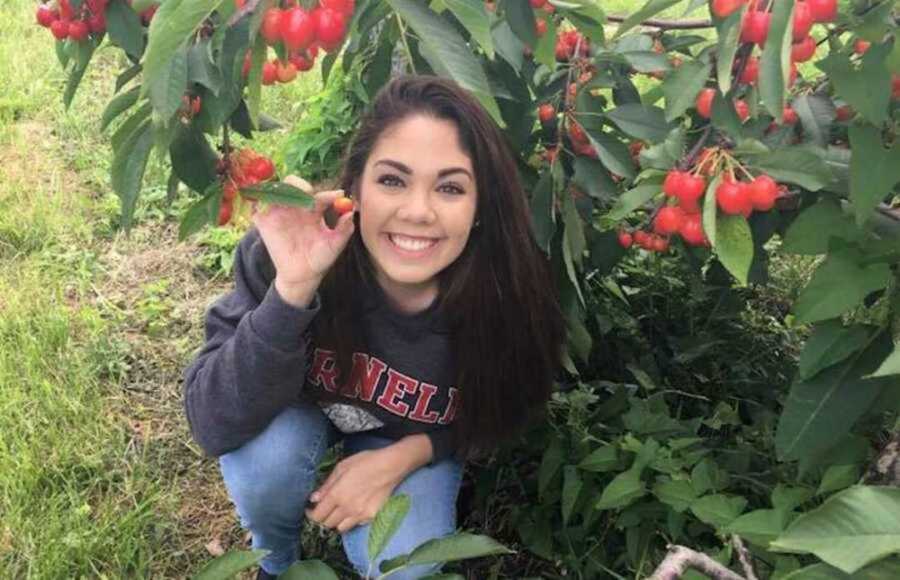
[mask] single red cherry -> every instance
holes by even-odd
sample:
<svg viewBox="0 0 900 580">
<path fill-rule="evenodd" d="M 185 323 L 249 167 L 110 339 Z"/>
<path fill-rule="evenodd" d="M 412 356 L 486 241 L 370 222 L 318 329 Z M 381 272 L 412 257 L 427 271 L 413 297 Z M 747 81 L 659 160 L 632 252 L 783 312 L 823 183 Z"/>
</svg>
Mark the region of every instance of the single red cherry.
<svg viewBox="0 0 900 580">
<path fill-rule="evenodd" d="M 262 73 L 262 85 L 270 85 L 275 83 L 278 79 L 278 68 L 274 61 L 268 61 L 263 64 Z"/>
<path fill-rule="evenodd" d="M 354 205 L 353 200 L 347 197 L 339 197 L 334 200 L 332 206 L 334 210 L 338 215 L 342 215 L 348 213 L 354 209 Z"/>
<path fill-rule="evenodd" d="M 838 4 L 837 0 L 806 0 L 812 14 L 814 21 L 820 23 L 831 22 L 837 19 Z"/>
<path fill-rule="evenodd" d="M 654 231 L 658 234 L 667 235 L 678 232 L 684 220 L 685 214 L 684 210 L 677 206 L 665 206 L 660 209 L 655 218 L 653 224 Z"/>
<path fill-rule="evenodd" d="M 710 119 L 712 104 L 716 94 L 716 90 L 711 88 L 706 88 L 701 90 L 696 101 L 696 107 L 699 115 L 704 118 Z"/>
<path fill-rule="evenodd" d="M 220 206 L 220 211 L 217 220 L 217 224 L 220 226 L 224 226 L 231 220 L 233 207 L 233 202 L 223 200 Z"/>
<path fill-rule="evenodd" d="M 547 32 L 547 22 L 542 18 L 537 18 L 535 21 L 535 32 L 536 36 L 541 37 Z"/>
<path fill-rule="evenodd" d="M 352 15 L 355 9 L 355 0 L 320 0 L 319 4 L 323 8 L 331 9 L 348 16 Z"/>
<path fill-rule="evenodd" d="M 778 195 L 778 184 L 768 175 L 763 174 L 758 176 L 746 186 L 748 194 L 750 198 L 753 209 L 760 211 L 767 211 L 773 208 Z"/>
<path fill-rule="evenodd" d="M 568 129 L 569 135 L 573 143 L 589 143 L 589 140 L 582 127 L 576 122 L 570 120 L 568 124 Z"/>
<path fill-rule="evenodd" d="M 696 207 L 698 201 L 705 193 L 707 184 L 705 178 L 699 175 L 686 174 L 683 180 L 680 194 L 677 195 L 680 204 L 687 212 Z"/>
<path fill-rule="evenodd" d="M 650 250 L 652 246 L 652 236 L 647 232 L 643 230 L 639 230 L 634 233 L 633 238 L 634 241 L 639 247 Z"/>
<path fill-rule="evenodd" d="M 761 46 L 765 44 L 769 31 L 771 20 L 771 13 L 764 11 L 752 10 L 747 12 L 742 23 L 741 36 L 741 41 L 757 44 Z"/>
<path fill-rule="evenodd" d="M 249 164 L 247 171 L 260 181 L 266 181 L 273 177 L 275 173 L 275 167 L 272 161 L 266 157 L 260 156 L 252 160 Z"/>
<path fill-rule="evenodd" d="M 302 72 L 310 70 L 313 67 L 314 61 L 303 53 L 296 53 L 289 56 L 289 61 L 295 66 L 297 70 Z"/>
<path fill-rule="evenodd" d="M 683 193 L 685 178 L 690 175 L 685 172 L 673 169 L 667 173 L 663 183 L 663 192 L 670 197 L 678 197 Z"/>
<path fill-rule="evenodd" d="M 287 62 L 277 61 L 277 73 L 278 81 L 282 83 L 288 83 L 294 80 L 298 73 L 297 67 L 292 62 L 288 61 Z"/>
<path fill-rule="evenodd" d="M 717 204 L 722 211 L 729 215 L 737 215 L 741 214 L 747 216 L 752 212 L 753 207 L 752 202 L 748 194 L 745 184 L 725 178 L 716 189 L 716 198 Z"/>
<path fill-rule="evenodd" d="M 807 2 L 801 0 L 795 3 L 793 27 L 793 38 L 794 42 L 798 42 L 808 35 L 814 22 L 812 12 Z"/>
<path fill-rule="evenodd" d="M 892 76 L 892 100 L 900 100 L 900 76 L 895 73 Z"/>
<path fill-rule="evenodd" d="M 808 61 L 814 57 L 817 48 L 815 40 L 809 35 L 808 35 L 799 42 L 793 44 L 791 52 L 791 60 L 796 63 L 800 63 Z"/>
<path fill-rule="evenodd" d="M 686 243 L 692 246 L 707 246 L 709 243 L 702 226 L 702 218 L 700 213 L 690 213 L 686 215 L 679 232 Z"/>
<path fill-rule="evenodd" d="M 747 0 L 712 0 L 711 5 L 711 11 L 717 18 L 722 19 L 726 18 L 739 9 Z"/>
<path fill-rule="evenodd" d="M 530 0 L 530 3 L 533 8 L 538 9 L 542 8 L 547 2 L 547 0 Z"/>
<path fill-rule="evenodd" d="M 50 28 L 52 35 L 58 40 L 63 40 L 69 37 L 70 24 L 69 21 L 61 20 L 56 20 L 51 23 Z"/>
<path fill-rule="evenodd" d="M 38 6 L 36 13 L 36 20 L 39 25 L 48 29 L 54 21 L 59 19 L 59 14 L 48 7 L 48 6 L 42 4 Z"/>
<path fill-rule="evenodd" d="M 89 28 L 91 33 L 98 35 L 105 33 L 106 29 L 106 21 L 104 13 L 96 13 L 89 18 L 88 21 Z"/>
<path fill-rule="evenodd" d="M 624 230 L 623 230 L 618 233 L 618 242 L 620 246 L 626 249 L 630 248 L 634 242 L 632 234 Z"/>
<path fill-rule="evenodd" d="M 749 105 L 743 99 L 739 99 L 734 102 L 735 109 L 740 120 L 744 122 L 748 119 L 750 114 Z"/>
<path fill-rule="evenodd" d="M 857 39 L 854 43 L 854 50 L 858 55 L 862 55 L 866 53 L 871 46 L 871 42 L 861 39 Z"/>
<path fill-rule="evenodd" d="M 742 73 L 739 79 L 742 83 L 754 85 L 758 80 L 759 68 L 759 61 L 757 57 L 749 57 Z"/>
<path fill-rule="evenodd" d="M 345 18 L 343 14 L 339 12 L 325 8 L 319 8 L 314 13 L 316 24 L 316 37 L 324 46 L 334 45 L 341 42 L 345 34 Z"/>
<path fill-rule="evenodd" d="M 281 19 L 281 37 L 285 45 L 289 51 L 298 51 L 306 49 L 312 43 L 316 36 L 316 23 L 310 14 L 301 8 L 295 7 L 284 12 Z"/>
<path fill-rule="evenodd" d="M 539 119 L 542 124 L 547 124 L 551 122 L 556 116 L 556 112 L 553 106 L 545 103 L 540 106 L 538 112 Z"/>
<path fill-rule="evenodd" d="M 836 120 L 840 122 L 845 122 L 850 120 L 854 116 L 854 112 L 852 108 L 848 105 L 844 104 L 845 105 L 838 106 L 835 111 L 836 115 Z"/>
<path fill-rule="evenodd" d="M 789 106 L 785 106 L 783 110 L 783 123 L 786 125 L 795 125 L 799 121 L 799 117 L 797 113 L 793 108 Z"/>
<path fill-rule="evenodd" d="M 70 0 L 58 0 L 58 6 L 60 18 L 65 21 L 70 21 L 74 19 L 75 15 Z"/>
<path fill-rule="evenodd" d="M 267 44 L 271 46 L 276 45 L 282 41 L 283 25 L 282 21 L 284 14 L 279 8 L 270 8 L 264 13 L 260 29 L 260 33 Z"/>
<path fill-rule="evenodd" d="M 651 236 L 650 241 L 650 250 L 657 252 L 662 253 L 667 251 L 669 247 L 669 243 L 668 239 L 660 236 Z"/>
</svg>

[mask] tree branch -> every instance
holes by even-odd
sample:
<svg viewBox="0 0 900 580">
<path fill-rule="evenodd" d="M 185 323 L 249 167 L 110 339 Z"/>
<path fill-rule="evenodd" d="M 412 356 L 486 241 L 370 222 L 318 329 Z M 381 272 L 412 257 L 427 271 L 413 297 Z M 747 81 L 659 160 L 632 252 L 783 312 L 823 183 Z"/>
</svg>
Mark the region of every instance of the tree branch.
<svg viewBox="0 0 900 580">
<path fill-rule="evenodd" d="M 877 483 L 895 486 L 900 486 L 900 430 L 892 435 L 892 437 L 884 447 L 876 459 L 870 466 L 862 480 L 866 483 Z"/>
<path fill-rule="evenodd" d="M 751 580 L 732 571 L 706 555 L 683 546 L 675 545 L 668 545 L 668 554 L 651 576 L 646 580 L 677 580 L 690 568 L 698 571 L 716 580 Z"/>
<path fill-rule="evenodd" d="M 747 580 L 758 580 L 752 565 L 752 558 L 740 537 L 736 534 L 732 534 L 732 542 L 737 553 L 739 561 L 742 567 Z"/>
<path fill-rule="evenodd" d="M 710 20 L 706 19 L 663 20 L 665 19 L 650 19 L 640 23 L 640 26 L 658 28 L 664 30 L 683 30 L 711 28 L 715 26 Z M 606 19 L 610 22 L 620 23 L 626 20 L 627 16 L 617 15 L 609 15 Z"/>
</svg>

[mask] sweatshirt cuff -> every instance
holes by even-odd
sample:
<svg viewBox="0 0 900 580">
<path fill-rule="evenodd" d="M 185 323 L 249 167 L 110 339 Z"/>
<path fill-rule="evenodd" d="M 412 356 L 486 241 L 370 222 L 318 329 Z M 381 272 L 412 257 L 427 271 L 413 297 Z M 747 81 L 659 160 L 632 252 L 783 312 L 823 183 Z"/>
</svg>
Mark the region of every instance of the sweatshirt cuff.
<svg viewBox="0 0 900 580">
<path fill-rule="evenodd" d="M 440 429 L 433 431 L 429 431 L 425 433 L 429 438 L 432 445 L 433 452 L 431 461 L 429 465 L 433 465 L 451 457 L 453 452 L 452 435 L 450 429 Z"/>
<path fill-rule="evenodd" d="M 272 284 L 269 288 L 262 302 L 252 312 L 250 316 L 250 322 L 254 331 L 267 342 L 275 345 L 282 350 L 292 350 L 302 345 L 304 339 L 303 335 L 320 309 L 320 301 L 317 293 L 308 307 L 304 308 L 299 308 L 284 301 Z"/>
</svg>

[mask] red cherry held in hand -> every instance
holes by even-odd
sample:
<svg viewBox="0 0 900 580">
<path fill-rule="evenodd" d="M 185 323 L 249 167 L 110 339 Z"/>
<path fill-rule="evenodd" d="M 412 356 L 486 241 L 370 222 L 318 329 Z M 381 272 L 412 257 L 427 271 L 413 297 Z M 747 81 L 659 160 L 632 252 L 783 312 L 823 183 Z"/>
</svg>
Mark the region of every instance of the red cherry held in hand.
<svg viewBox="0 0 900 580">
<path fill-rule="evenodd" d="M 838 4 L 837 0 L 806 0 L 811 12 L 814 21 L 820 23 L 831 22 L 835 20 L 837 16 Z"/>
<path fill-rule="evenodd" d="M 289 51 L 298 51 L 305 50 L 315 40 L 316 34 L 316 23 L 310 14 L 301 8 L 295 7 L 284 12 L 281 19 L 281 37 L 285 45 Z"/>
<path fill-rule="evenodd" d="M 342 215 L 348 213 L 354 209 L 354 204 L 351 198 L 345 197 L 340 197 L 335 199 L 332 206 L 334 210 L 338 215 Z"/>
</svg>

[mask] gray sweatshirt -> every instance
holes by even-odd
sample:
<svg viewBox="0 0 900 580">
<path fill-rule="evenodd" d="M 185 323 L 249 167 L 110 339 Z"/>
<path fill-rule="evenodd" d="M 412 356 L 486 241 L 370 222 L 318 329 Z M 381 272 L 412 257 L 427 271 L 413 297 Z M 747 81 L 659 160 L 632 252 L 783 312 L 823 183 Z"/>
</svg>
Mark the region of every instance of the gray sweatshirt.
<svg viewBox="0 0 900 580">
<path fill-rule="evenodd" d="M 300 403 L 318 404 L 339 430 L 345 433 L 367 431 L 395 440 L 414 433 L 427 433 L 434 449 L 433 463 L 453 455 L 450 426 L 457 409 L 458 396 L 451 358 L 450 335 L 435 306 L 411 316 L 392 309 L 380 288 L 364 299 L 363 325 L 368 343 L 367 352 L 354 352 L 351 377 L 353 396 L 336 394 L 338 382 L 334 352 L 329 345 L 318 343 L 310 325 L 321 309 L 318 295 L 307 308 L 298 308 L 285 302 L 273 287 L 274 267 L 257 229 L 250 229 L 238 246 L 234 265 L 235 287 L 212 304 L 206 315 L 206 343 L 185 372 L 184 404 L 193 437 L 208 455 L 218 456 L 238 448 L 262 431 L 287 406 Z"/>
</svg>

